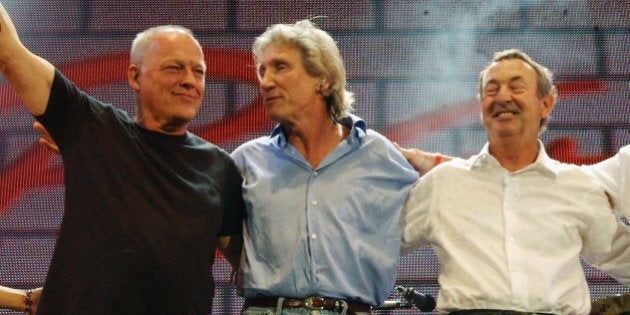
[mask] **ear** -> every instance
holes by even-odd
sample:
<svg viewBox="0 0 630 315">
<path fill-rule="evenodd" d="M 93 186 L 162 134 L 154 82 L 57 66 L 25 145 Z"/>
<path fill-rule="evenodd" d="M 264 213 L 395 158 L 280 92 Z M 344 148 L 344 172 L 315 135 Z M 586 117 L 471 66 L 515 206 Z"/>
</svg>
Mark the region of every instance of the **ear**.
<svg viewBox="0 0 630 315">
<path fill-rule="evenodd" d="M 330 83 L 327 79 L 322 85 L 322 89 L 324 90 L 328 90 L 329 86 L 330 88 Z"/>
<path fill-rule="evenodd" d="M 128 78 L 128 82 L 131 88 L 135 91 L 139 91 L 140 87 L 139 78 L 140 74 L 140 70 L 138 66 L 134 64 L 130 64 L 127 71 Z"/>
<path fill-rule="evenodd" d="M 541 114 L 543 118 L 544 118 L 548 117 L 555 103 L 555 97 L 550 93 L 547 94 L 547 95 L 543 97 L 541 101 L 542 109 Z"/>
<path fill-rule="evenodd" d="M 321 92 L 325 91 L 329 88 L 330 84 L 329 80 L 324 77 L 322 77 L 319 82 L 319 86 L 318 91 Z"/>
</svg>

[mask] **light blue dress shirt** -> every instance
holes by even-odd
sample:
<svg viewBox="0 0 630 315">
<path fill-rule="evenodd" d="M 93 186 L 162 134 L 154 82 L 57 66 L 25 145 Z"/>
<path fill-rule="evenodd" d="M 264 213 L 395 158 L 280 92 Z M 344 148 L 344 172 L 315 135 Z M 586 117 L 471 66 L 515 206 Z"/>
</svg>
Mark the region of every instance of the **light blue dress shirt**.
<svg viewBox="0 0 630 315">
<path fill-rule="evenodd" d="M 327 155 L 315 170 L 286 140 L 281 127 L 276 127 L 270 137 L 263 137 L 247 142 L 235 150 L 232 155 L 244 178 L 243 193 L 247 211 L 244 234 L 245 255 L 241 262 L 239 273 L 239 292 L 246 297 L 266 296 L 299 298 L 319 296 L 357 301 L 372 305 L 380 305 L 390 294 L 395 283 L 400 241 L 399 219 L 401 210 L 412 184 L 418 179 L 418 175 L 387 138 L 368 128 L 363 120 L 351 115 L 347 120 L 347 125 L 352 128 L 349 136 Z"/>
</svg>

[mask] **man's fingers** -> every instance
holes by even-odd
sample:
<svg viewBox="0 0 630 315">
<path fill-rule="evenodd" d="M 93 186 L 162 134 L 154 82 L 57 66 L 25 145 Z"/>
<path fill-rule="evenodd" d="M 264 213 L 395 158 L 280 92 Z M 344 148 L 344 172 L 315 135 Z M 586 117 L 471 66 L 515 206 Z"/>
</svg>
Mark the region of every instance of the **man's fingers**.
<svg viewBox="0 0 630 315">
<path fill-rule="evenodd" d="M 44 137 L 52 141 L 52 138 L 46 129 L 42 124 L 38 122 L 34 122 L 33 124 L 33 128 L 37 131 Z"/>
</svg>

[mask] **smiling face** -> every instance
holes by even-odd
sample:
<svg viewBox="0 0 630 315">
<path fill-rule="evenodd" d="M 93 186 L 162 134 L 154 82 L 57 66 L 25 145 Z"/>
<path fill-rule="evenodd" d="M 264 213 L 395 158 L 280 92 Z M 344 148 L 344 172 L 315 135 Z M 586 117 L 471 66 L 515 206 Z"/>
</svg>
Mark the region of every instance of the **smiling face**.
<svg viewBox="0 0 630 315">
<path fill-rule="evenodd" d="M 542 118 L 548 116 L 553 106 L 553 96 L 549 95 L 538 97 L 537 74 L 532 67 L 522 60 L 515 58 L 495 62 L 489 66 L 482 78 L 481 87 L 481 101 L 482 119 L 490 141 L 508 138 L 524 138 L 529 141 L 536 141 L 541 127 L 540 123 Z"/>
<path fill-rule="evenodd" d="M 302 64 L 301 53 L 297 48 L 288 45 L 270 44 L 262 53 L 257 61 L 260 83 L 260 91 L 268 118 L 279 123 L 286 123 L 317 110 L 325 109 L 324 101 L 321 94 L 322 82 L 309 74 Z M 323 83 L 325 89 L 327 84 Z"/>
<path fill-rule="evenodd" d="M 195 116 L 200 106 L 205 85 L 205 72 L 206 68 L 202 49 L 192 36 L 183 32 L 170 30 L 158 33 L 147 47 L 140 63 L 130 65 L 128 72 L 129 82 L 136 93 L 138 102 L 137 123 L 148 129 L 171 134 L 182 134 L 186 131 L 188 124 Z"/>
</svg>

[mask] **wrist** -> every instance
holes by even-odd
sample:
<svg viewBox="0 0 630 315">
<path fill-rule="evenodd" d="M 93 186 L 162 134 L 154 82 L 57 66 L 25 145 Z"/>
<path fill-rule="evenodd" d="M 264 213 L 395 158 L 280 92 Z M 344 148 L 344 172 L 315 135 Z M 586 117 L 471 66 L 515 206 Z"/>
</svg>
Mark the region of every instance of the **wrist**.
<svg viewBox="0 0 630 315">
<path fill-rule="evenodd" d="M 436 153 L 435 155 L 434 153 L 434 162 L 433 167 L 435 167 L 439 165 L 442 161 L 442 155 L 440 153 Z"/>
<path fill-rule="evenodd" d="M 26 289 L 23 296 L 23 304 L 24 308 L 23 310 L 25 315 L 31 315 L 32 313 L 32 305 L 33 303 L 31 299 L 32 294 L 32 290 L 30 289 Z"/>
</svg>

